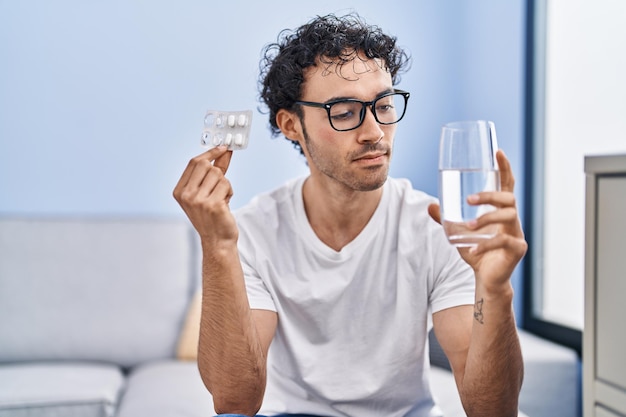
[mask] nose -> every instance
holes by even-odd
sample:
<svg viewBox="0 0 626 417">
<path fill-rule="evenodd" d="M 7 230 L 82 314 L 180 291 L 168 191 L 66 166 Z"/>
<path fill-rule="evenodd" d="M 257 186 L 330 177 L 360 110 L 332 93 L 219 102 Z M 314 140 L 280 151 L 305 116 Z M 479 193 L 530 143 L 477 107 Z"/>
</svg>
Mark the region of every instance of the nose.
<svg viewBox="0 0 626 417">
<path fill-rule="evenodd" d="M 357 139 L 359 143 L 371 142 L 376 143 L 380 141 L 384 137 L 384 132 L 381 127 L 381 126 L 376 120 L 373 113 L 371 106 L 366 106 L 365 110 L 364 118 L 362 123 L 357 130 L 359 134 Z"/>
</svg>

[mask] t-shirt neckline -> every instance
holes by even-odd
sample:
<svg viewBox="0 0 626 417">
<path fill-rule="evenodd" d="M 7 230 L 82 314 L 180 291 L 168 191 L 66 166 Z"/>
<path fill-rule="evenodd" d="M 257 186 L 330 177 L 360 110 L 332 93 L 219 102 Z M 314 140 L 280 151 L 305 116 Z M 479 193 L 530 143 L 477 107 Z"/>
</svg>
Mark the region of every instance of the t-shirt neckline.
<svg viewBox="0 0 626 417">
<path fill-rule="evenodd" d="M 329 260 L 340 261 L 349 257 L 363 245 L 370 241 L 375 235 L 382 221 L 389 198 L 389 181 L 385 182 L 382 187 L 382 193 L 381 198 L 372 216 L 361 232 L 350 242 L 338 251 L 328 246 L 317 236 L 310 223 L 306 214 L 302 192 L 304 183 L 307 177 L 304 177 L 296 182 L 293 194 L 296 220 L 297 226 L 303 238 L 314 250 L 323 255 Z"/>
</svg>

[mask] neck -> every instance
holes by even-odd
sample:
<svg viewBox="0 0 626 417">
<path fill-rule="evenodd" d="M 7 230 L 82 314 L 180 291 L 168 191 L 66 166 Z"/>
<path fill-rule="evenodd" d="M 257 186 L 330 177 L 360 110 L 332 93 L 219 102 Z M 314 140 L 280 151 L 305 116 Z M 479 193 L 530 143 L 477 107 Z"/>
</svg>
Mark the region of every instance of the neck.
<svg viewBox="0 0 626 417">
<path fill-rule="evenodd" d="M 329 184 L 321 184 L 311 176 L 304 182 L 303 191 L 304 206 L 309 223 L 319 239 L 334 250 L 339 251 L 358 236 L 367 224 L 376 210 L 382 195 L 382 187 L 371 191 L 357 191 L 348 189 L 344 186 Z"/>
</svg>

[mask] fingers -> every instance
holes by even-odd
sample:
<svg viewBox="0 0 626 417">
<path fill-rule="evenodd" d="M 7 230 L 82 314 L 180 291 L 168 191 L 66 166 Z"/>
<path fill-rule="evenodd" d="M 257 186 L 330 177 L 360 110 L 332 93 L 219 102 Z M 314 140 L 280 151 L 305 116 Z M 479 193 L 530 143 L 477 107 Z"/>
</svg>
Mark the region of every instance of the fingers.
<svg viewBox="0 0 626 417">
<path fill-rule="evenodd" d="M 513 192 L 515 183 L 515 181 L 510 163 L 508 159 L 502 150 L 497 150 L 496 157 L 500 173 L 501 191 Z"/>
<path fill-rule="evenodd" d="M 467 222 L 467 227 L 473 230 L 476 230 L 492 224 L 500 224 L 505 225 L 511 234 L 518 235 L 520 230 L 517 226 L 518 222 L 518 217 L 516 209 L 508 206 L 508 208 L 500 209 L 484 214 L 477 218 Z"/>
<path fill-rule="evenodd" d="M 468 197 L 468 202 L 473 205 L 487 204 L 496 207 L 496 210 L 486 213 L 468 223 L 468 227 L 474 229 L 478 229 L 491 224 L 501 224 L 504 228 L 500 230 L 507 234 L 519 237 L 523 237 L 523 232 L 520 223 L 514 194 L 510 192 L 483 192 Z"/>
<path fill-rule="evenodd" d="M 516 207 L 516 200 L 514 194 L 511 192 L 507 192 L 490 191 L 486 192 L 483 192 L 468 196 L 467 200 L 469 204 L 474 205 L 488 204 L 499 208 L 506 207 Z"/>
<path fill-rule="evenodd" d="M 493 250 L 500 249 L 505 249 L 506 253 L 512 258 L 514 262 L 511 262 L 511 268 L 514 268 L 518 261 L 524 256 L 528 249 L 528 245 L 523 236 L 519 237 L 503 234 L 499 234 L 492 238 L 484 240 L 478 245 L 473 247 L 468 250 L 469 256 L 476 257 Z M 512 270 L 508 271 L 505 271 L 505 275 L 510 275 Z"/>
<path fill-rule="evenodd" d="M 208 173 L 214 166 L 213 161 L 218 164 L 218 167 L 224 175 L 230 162 L 232 151 L 227 151 L 227 147 L 216 147 L 191 159 L 174 189 L 174 197 L 180 202 L 180 196 L 184 189 L 196 189 L 200 187 Z"/>
</svg>

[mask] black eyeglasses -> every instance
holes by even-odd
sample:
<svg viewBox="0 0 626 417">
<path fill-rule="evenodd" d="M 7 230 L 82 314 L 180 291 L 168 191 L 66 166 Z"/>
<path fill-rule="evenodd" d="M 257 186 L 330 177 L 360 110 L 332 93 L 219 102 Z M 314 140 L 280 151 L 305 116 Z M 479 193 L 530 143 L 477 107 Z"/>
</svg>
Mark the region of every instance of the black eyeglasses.
<svg viewBox="0 0 626 417">
<path fill-rule="evenodd" d="M 345 99 L 335 100 L 323 103 L 304 101 L 296 101 L 295 103 L 301 105 L 322 108 L 326 109 L 330 123 L 333 129 L 340 131 L 349 131 L 357 128 L 364 122 L 366 109 L 369 105 L 375 119 L 379 124 L 386 125 L 398 123 L 403 117 L 405 113 L 410 92 L 394 89 L 393 91 L 383 94 L 372 101 L 366 102 L 355 99 Z"/>
</svg>

